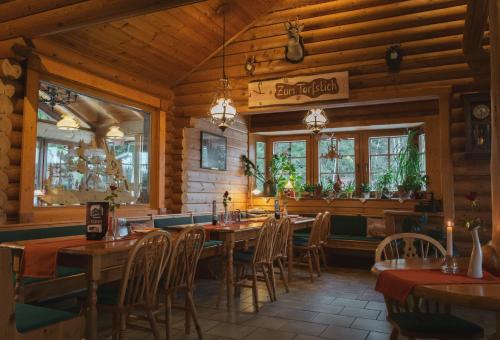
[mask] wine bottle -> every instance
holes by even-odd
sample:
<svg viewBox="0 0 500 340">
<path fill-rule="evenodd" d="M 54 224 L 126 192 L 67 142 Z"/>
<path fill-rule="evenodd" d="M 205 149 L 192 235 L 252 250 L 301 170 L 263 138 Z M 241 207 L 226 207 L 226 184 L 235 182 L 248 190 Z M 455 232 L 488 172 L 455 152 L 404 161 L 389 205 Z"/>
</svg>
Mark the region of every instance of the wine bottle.
<svg viewBox="0 0 500 340">
<path fill-rule="evenodd" d="M 217 219 L 216 204 L 216 200 L 213 200 L 212 205 L 212 225 L 217 225 Z"/>
<path fill-rule="evenodd" d="M 279 204 L 279 200 L 277 199 L 275 199 L 274 203 L 275 217 L 276 219 L 280 219 L 281 216 Z"/>
</svg>

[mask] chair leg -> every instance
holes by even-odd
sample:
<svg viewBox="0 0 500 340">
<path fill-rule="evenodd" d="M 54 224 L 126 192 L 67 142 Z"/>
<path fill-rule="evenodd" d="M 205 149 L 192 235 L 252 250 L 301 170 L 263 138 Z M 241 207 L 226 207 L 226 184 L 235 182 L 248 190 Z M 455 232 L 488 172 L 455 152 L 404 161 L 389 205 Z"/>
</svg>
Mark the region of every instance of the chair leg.
<svg viewBox="0 0 500 340">
<path fill-rule="evenodd" d="M 119 340 L 125 340 L 126 326 L 126 321 L 127 317 L 125 313 L 120 313 L 119 318 L 120 325 L 119 326 Z"/>
<path fill-rule="evenodd" d="M 186 290 L 185 297 L 184 305 L 185 309 L 185 334 L 188 335 L 190 334 L 191 326 L 191 315 L 189 309 L 189 307 L 188 294 Z"/>
<path fill-rule="evenodd" d="M 113 331 L 112 340 L 118 340 L 119 336 L 120 326 L 120 314 L 115 312 L 112 317 L 112 325 Z"/>
<path fill-rule="evenodd" d="M 253 298 L 254 308 L 257 313 L 259 311 L 258 304 L 258 298 L 257 279 L 257 274 L 255 266 L 252 266 L 252 288 Z"/>
<path fill-rule="evenodd" d="M 268 269 L 265 264 L 262 264 L 261 267 L 268 293 L 271 303 L 273 300 L 273 296 L 271 284 L 269 276 L 267 271 Z"/>
<path fill-rule="evenodd" d="M 271 280 L 272 296 L 273 294 L 272 301 L 277 301 L 276 284 L 276 280 L 275 276 L 273 263 L 272 262 L 267 264 L 269 273 L 270 273 Z"/>
<path fill-rule="evenodd" d="M 321 275 L 321 269 L 320 265 L 319 252 L 318 248 L 314 248 L 313 250 L 314 258 L 316 269 L 316 271 L 319 278 Z"/>
<path fill-rule="evenodd" d="M 319 248 L 321 256 L 323 264 L 324 264 L 325 269 L 329 268 L 328 267 L 326 252 L 324 247 L 323 245 Z"/>
<path fill-rule="evenodd" d="M 156 319 L 151 309 L 149 308 L 148 307 L 147 313 L 148 319 L 152 330 L 155 338 L 155 340 L 160 340 L 161 338 L 157 323 Z"/>
<path fill-rule="evenodd" d="M 170 340 L 171 338 L 171 304 L 172 306 L 171 295 L 168 293 L 166 293 L 165 300 L 165 320 L 166 336 L 166 340 Z"/>
<path fill-rule="evenodd" d="M 194 301 L 193 295 L 191 290 L 188 290 L 186 294 L 186 298 L 188 302 L 189 306 L 189 310 L 194 322 L 195 326 L 198 336 L 199 339 L 202 339 L 202 332 L 201 327 L 198 320 L 196 308 Z"/>
<path fill-rule="evenodd" d="M 308 263 L 308 267 L 310 276 L 311 282 L 314 283 L 314 275 L 313 271 L 312 256 L 312 252 L 311 250 L 307 250 L 306 255 Z"/>
<path fill-rule="evenodd" d="M 289 292 L 288 279 L 284 273 L 284 266 L 281 258 L 278 258 L 277 260 L 279 269 L 280 271 L 281 278 L 283 281 L 285 288 L 285 289 L 287 293 Z"/>
</svg>

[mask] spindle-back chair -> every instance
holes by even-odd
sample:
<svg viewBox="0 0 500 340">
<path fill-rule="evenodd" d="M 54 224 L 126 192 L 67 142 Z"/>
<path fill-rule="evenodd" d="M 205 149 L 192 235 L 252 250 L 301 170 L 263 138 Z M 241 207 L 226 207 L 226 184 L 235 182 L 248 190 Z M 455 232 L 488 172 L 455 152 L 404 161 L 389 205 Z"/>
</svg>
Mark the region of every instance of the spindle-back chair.
<svg viewBox="0 0 500 340">
<path fill-rule="evenodd" d="M 320 268 L 318 248 L 320 247 L 321 228 L 323 219 L 323 213 L 319 212 L 316 216 L 312 226 L 309 238 L 305 239 L 294 239 L 293 249 L 300 253 L 299 260 L 300 262 L 304 260 L 307 261 L 310 277 L 311 282 L 314 282 L 314 266 L 319 277 L 321 275 Z"/>
<path fill-rule="evenodd" d="M 385 238 L 378 246 L 375 253 L 375 262 L 379 262 L 385 260 L 404 258 L 426 258 L 433 257 L 437 258 L 445 255 L 445 249 L 438 241 L 424 234 L 410 233 L 400 233 L 398 234 L 394 234 Z"/>
</svg>

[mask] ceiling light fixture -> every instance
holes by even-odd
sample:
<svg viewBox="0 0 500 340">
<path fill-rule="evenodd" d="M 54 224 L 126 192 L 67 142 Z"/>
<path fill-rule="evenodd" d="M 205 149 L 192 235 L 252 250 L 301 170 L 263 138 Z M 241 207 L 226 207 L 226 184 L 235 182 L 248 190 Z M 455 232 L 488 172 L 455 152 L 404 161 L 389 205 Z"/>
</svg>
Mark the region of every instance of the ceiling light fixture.
<svg viewBox="0 0 500 340">
<path fill-rule="evenodd" d="M 306 125 L 308 130 L 309 130 L 314 134 L 318 134 L 322 129 L 326 127 L 328 120 L 323 109 L 319 109 L 315 108 L 308 111 L 303 121 Z"/>
<path fill-rule="evenodd" d="M 226 9 L 224 5 L 218 9 L 218 12 L 222 12 L 223 16 L 223 28 L 222 59 L 222 76 L 219 87 L 216 92 L 210 108 L 209 114 L 211 118 L 212 123 L 218 126 L 224 132 L 234 121 L 237 115 L 237 111 L 231 98 L 231 89 L 228 78 L 225 71 L 225 47 L 226 39 L 225 41 L 226 21 Z"/>
<path fill-rule="evenodd" d="M 109 130 L 106 134 L 106 138 L 111 139 L 120 139 L 124 138 L 124 132 L 120 130 L 119 126 L 111 126 Z"/>
<path fill-rule="evenodd" d="M 80 126 L 78 122 L 74 118 L 67 114 L 62 114 L 61 118 L 60 119 L 56 124 L 56 125 L 58 129 L 67 131 L 78 130 Z"/>
</svg>

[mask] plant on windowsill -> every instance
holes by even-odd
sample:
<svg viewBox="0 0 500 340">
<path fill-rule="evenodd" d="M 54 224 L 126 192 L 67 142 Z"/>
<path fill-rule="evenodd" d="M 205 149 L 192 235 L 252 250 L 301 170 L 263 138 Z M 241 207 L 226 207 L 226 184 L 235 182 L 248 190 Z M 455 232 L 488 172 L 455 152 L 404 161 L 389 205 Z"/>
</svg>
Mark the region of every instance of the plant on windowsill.
<svg viewBox="0 0 500 340">
<path fill-rule="evenodd" d="M 262 172 L 258 168 L 246 155 L 242 154 L 240 158 L 243 164 L 244 168 L 244 174 L 249 178 L 253 178 L 257 181 L 261 181 L 264 185 L 264 192 L 263 196 L 267 197 L 271 197 L 276 195 L 275 185 L 270 178 L 266 178 Z"/>
<path fill-rule="evenodd" d="M 303 194 L 301 195 L 309 197 L 314 197 L 316 190 L 316 188 L 317 186 L 313 184 L 305 184 L 304 187 Z"/>
<path fill-rule="evenodd" d="M 393 181 L 394 177 L 394 175 L 392 169 L 388 169 L 385 173 L 378 177 L 376 181 L 377 197 L 383 199 L 387 199 L 391 198 L 391 193 L 389 189 Z"/>
<path fill-rule="evenodd" d="M 421 174 L 421 164 L 418 146 L 415 142 L 417 135 L 417 131 L 413 130 L 408 131 L 408 132 L 406 145 L 401 149 L 396 159 L 396 164 L 397 164 L 395 177 L 399 193 L 401 199 L 410 199 L 419 193 L 424 185 L 428 182 L 428 176 Z"/>
<path fill-rule="evenodd" d="M 351 181 L 346 184 L 345 185 L 343 190 L 347 199 L 352 199 L 353 195 L 354 192 L 356 187 L 352 181 Z"/>
<path fill-rule="evenodd" d="M 362 183 L 360 186 L 360 191 L 363 197 L 363 198 L 367 199 L 370 198 L 370 192 L 371 188 L 369 184 L 367 183 Z"/>
</svg>

